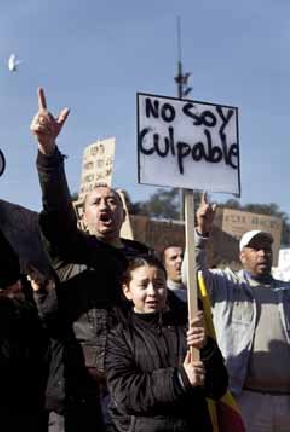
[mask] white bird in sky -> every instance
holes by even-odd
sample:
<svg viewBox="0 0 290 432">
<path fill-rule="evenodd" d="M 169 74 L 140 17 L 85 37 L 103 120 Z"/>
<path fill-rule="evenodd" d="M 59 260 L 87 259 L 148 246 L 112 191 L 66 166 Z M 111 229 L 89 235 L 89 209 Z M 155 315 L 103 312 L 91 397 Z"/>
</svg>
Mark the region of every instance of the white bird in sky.
<svg viewBox="0 0 290 432">
<path fill-rule="evenodd" d="M 8 68 L 10 72 L 14 72 L 18 70 L 17 69 L 19 65 L 21 62 L 16 56 L 15 54 L 11 54 L 8 59 Z"/>
</svg>

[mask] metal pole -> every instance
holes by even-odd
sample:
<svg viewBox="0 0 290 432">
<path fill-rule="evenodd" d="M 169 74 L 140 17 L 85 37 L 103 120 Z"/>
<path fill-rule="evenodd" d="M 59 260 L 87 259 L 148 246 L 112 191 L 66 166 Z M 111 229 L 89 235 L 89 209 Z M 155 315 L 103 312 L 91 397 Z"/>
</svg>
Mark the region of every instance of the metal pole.
<svg viewBox="0 0 290 432">
<path fill-rule="evenodd" d="M 177 84 L 177 94 L 178 98 L 182 99 L 183 93 L 183 89 L 182 76 L 183 78 L 182 71 L 182 60 L 181 39 L 181 23 L 180 16 L 178 16 L 176 26 L 177 24 L 177 74 L 175 80 Z"/>
<path fill-rule="evenodd" d="M 182 100 L 183 92 L 183 82 L 182 77 L 183 79 L 182 70 L 182 61 L 181 56 L 182 58 L 181 45 L 181 31 L 180 16 L 178 16 L 176 20 L 177 40 L 177 73 L 175 77 L 175 81 L 177 85 L 177 97 Z M 180 204 L 180 221 L 184 221 L 185 217 L 184 206 L 184 202 L 185 198 L 184 195 L 184 191 L 182 188 L 179 190 Z"/>
</svg>

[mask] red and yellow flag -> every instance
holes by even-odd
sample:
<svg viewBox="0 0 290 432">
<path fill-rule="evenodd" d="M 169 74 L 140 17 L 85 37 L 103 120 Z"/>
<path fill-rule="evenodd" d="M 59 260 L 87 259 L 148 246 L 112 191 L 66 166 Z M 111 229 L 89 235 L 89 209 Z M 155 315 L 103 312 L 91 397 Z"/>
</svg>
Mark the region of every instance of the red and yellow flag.
<svg viewBox="0 0 290 432">
<path fill-rule="evenodd" d="M 242 418 L 235 400 L 230 391 L 228 390 L 227 392 L 218 402 L 208 399 L 208 403 L 212 424 L 215 432 L 246 432 Z M 205 322 L 205 327 L 208 335 L 216 340 L 216 336 L 213 322 L 211 314 L 211 307 L 208 292 L 201 272 L 198 276 L 199 295 L 203 303 L 204 316 Z"/>
</svg>

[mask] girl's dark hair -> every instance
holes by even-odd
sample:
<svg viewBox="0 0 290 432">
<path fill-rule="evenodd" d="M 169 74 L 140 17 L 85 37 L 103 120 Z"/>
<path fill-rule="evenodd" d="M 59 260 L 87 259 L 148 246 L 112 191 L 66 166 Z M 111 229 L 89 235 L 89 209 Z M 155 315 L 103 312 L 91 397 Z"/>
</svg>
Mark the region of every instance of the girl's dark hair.
<svg viewBox="0 0 290 432">
<path fill-rule="evenodd" d="M 155 267 L 159 269 L 164 273 L 165 279 L 167 279 L 167 273 L 164 266 L 162 261 L 158 258 L 155 256 L 151 254 L 152 255 L 147 254 L 149 255 L 141 255 L 133 257 L 129 257 L 128 260 L 128 265 L 126 270 L 123 275 L 122 279 L 122 283 L 127 284 L 128 284 L 131 279 L 131 272 L 136 269 L 144 266 L 148 266 Z"/>
</svg>

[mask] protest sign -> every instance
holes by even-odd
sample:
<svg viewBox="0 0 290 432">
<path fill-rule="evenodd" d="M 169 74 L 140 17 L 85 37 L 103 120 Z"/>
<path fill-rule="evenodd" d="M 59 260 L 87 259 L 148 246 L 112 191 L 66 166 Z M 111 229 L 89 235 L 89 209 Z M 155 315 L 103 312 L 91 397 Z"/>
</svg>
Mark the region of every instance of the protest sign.
<svg viewBox="0 0 290 432">
<path fill-rule="evenodd" d="M 206 190 L 212 192 L 229 193 L 240 196 L 240 174 L 238 132 L 238 108 L 216 104 L 153 95 L 137 93 L 137 137 L 138 177 L 139 183 L 163 186 L 176 187 L 185 189 L 185 212 L 186 244 L 187 255 L 186 262 L 189 324 L 196 317 L 198 308 L 198 301 L 196 267 L 196 257 L 193 232 L 194 228 L 194 205 L 192 189 Z M 199 360 L 199 350 L 190 346 L 191 360 Z M 203 197 L 206 203 L 208 198 Z"/>
<path fill-rule="evenodd" d="M 101 140 L 99 140 L 88 146 L 84 150 L 83 155 L 81 184 L 79 194 L 79 199 L 83 199 L 87 193 L 91 192 L 97 183 L 103 183 L 110 187 L 112 182 L 113 164 L 115 156 L 116 139 L 114 137 Z"/>
<path fill-rule="evenodd" d="M 239 196 L 240 191 L 239 171 L 240 173 L 238 134 L 238 108 L 216 104 L 137 93 L 137 135 L 138 175 L 139 183 L 193 189 L 206 190 L 210 192 L 218 192 L 229 193 Z"/>
</svg>

